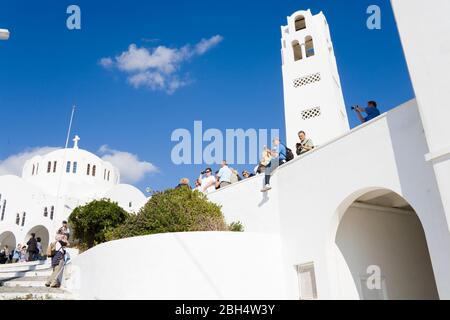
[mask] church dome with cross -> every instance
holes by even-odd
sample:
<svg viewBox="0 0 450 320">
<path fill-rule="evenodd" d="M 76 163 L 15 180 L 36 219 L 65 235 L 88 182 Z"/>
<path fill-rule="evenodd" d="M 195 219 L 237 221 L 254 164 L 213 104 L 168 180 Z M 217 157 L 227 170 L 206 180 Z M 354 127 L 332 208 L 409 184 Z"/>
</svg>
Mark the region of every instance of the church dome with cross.
<svg viewBox="0 0 450 320">
<path fill-rule="evenodd" d="M 111 163 L 104 161 L 95 154 L 79 148 L 80 137 L 75 136 L 74 140 L 73 148 L 60 149 L 49 153 L 43 156 L 36 156 L 26 162 L 23 169 L 22 178 L 26 181 L 40 188 L 46 193 L 53 196 L 60 197 L 68 196 L 78 198 L 96 198 L 103 195 L 114 186 L 120 183 L 120 173 Z"/>
<path fill-rule="evenodd" d="M 94 200 L 107 199 L 117 203 L 125 210 L 131 213 L 136 213 L 146 203 L 147 199 L 143 193 L 134 186 L 120 183 L 120 171 L 110 163 L 90 152 L 79 148 L 80 137 L 75 136 L 72 148 L 57 149 L 44 155 L 36 156 L 28 160 L 23 168 L 21 177 L 10 175 L 0 176 L 0 221 L 2 228 L 8 232 L 0 232 L 0 241 L 12 248 L 18 244 L 26 241 L 32 232 L 42 239 L 43 246 L 46 247 L 63 221 L 68 219 L 73 210 L 78 206 L 83 205 Z"/>
</svg>

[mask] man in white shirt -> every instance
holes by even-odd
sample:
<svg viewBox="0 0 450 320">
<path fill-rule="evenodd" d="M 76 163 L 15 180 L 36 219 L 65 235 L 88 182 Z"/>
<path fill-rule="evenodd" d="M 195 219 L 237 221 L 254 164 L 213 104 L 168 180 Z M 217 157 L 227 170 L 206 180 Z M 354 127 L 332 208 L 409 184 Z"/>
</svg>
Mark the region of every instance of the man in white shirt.
<svg viewBox="0 0 450 320">
<path fill-rule="evenodd" d="M 206 194 L 210 193 L 216 190 L 216 179 L 212 174 L 212 169 L 208 167 L 205 171 L 200 174 L 199 179 L 201 186 L 201 191 Z"/>
<path fill-rule="evenodd" d="M 228 166 L 225 160 L 222 162 L 222 166 L 217 175 L 217 176 L 219 179 L 219 184 L 220 188 L 226 187 L 227 186 L 231 184 L 232 172 L 230 168 Z"/>
</svg>

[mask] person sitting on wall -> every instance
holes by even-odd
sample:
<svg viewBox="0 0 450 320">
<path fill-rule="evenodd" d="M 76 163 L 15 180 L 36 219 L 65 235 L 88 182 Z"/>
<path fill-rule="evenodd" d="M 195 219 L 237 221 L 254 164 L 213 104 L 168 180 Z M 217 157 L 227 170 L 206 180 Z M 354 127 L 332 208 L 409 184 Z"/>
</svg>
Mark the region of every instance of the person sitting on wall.
<svg viewBox="0 0 450 320">
<path fill-rule="evenodd" d="M 357 105 L 358 106 L 353 106 L 352 108 L 356 113 L 361 123 L 364 123 L 369 121 L 377 117 L 381 114 L 378 108 L 377 107 L 377 103 L 374 101 L 369 101 L 366 108 L 361 107 Z M 362 114 L 363 112 L 367 114 L 366 118 L 365 116 L 364 118 Z"/>
<path fill-rule="evenodd" d="M 198 179 L 200 181 L 201 185 L 201 191 L 205 194 L 207 194 L 215 191 L 216 189 L 216 178 L 212 173 L 212 169 L 208 167 L 205 171 L 201 172 L 201 173 Z"/>
<path fill-rule="evenodd" d="M 311 139 L 306 137 L 306 133 L 304 131 L 300 131 L 298 134 L 298 136 L 300 140 L 300 142 L 296 144 L 296 154 L 299 156 L 308 152 L 314 149 L 314 145 L 312 140 Z"/>
<path fill-rule="evenodd" d="M 218 188 L 222 188 L 227 186 L 231 184 L 232 182 L 232 171 L 228 166 L 226 161 L 224 160 L 222 163 L 221 169 L 219 170 L 217 174 L 218 182 Z"/>
</svg>

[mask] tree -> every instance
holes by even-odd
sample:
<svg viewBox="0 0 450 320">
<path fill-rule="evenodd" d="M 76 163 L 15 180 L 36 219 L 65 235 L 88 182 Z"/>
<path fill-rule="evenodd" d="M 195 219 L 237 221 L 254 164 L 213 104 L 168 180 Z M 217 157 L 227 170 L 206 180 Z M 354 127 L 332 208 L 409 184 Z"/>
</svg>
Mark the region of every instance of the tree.
<svg viewBox="0 0 450 320">
<path fill-rule="evenodd" d="M 124 223 L 108 233 L 107 238 L 111 240 L 153 234 L 175 232 L 216 231 L 242 231 L 242 225 L 236 228 L 237 224 L 232 224 L 231 228 L 225 222 L 220 206 L 208 201 L 204 195 L 197 191 L 192 191 L 187 188 L 180 188 L 178 189 L 171 189 L 154 194 L 145 206 L 140 211 L 137 215 L 130 215 Z"/>
<path fill-rule="evenodd" d="M 130 215 L 116 203 L 106 199 L 102 200 L 95 200 L 85 205 L 75 208 L 69 218 L 69 222 L 73 230 L 75 239 L 80 240 L 82 247 L 91 248 L 96 245 L 105 242 L 107 233 L 125 221 Z"/>
</svg>

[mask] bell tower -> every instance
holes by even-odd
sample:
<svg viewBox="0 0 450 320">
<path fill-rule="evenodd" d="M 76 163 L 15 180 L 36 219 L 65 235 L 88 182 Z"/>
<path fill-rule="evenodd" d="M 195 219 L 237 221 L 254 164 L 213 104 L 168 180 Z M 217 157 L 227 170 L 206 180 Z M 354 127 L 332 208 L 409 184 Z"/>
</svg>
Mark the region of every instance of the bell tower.
<svg viewBox="0 0 450 320">
<path fill-rule="evenodd" d="M 302 130 L 306 132 L 307 136 L 313 140 L 317 147 L 350 130 L 336 61 L 327 20 L 322 12 L 313 16 L 310 10 L 307 11 L 299 11 L 287 18 L 288 25 L 281 27 L 282 63 L 282 68 L 284 87 L 285 113 L 286 124 L 287 146 L 294 149 L 298 139 L 298 132 Z"/>
</svg>

